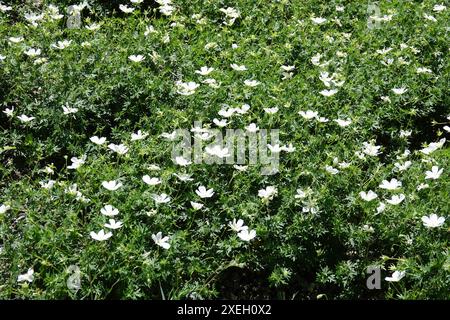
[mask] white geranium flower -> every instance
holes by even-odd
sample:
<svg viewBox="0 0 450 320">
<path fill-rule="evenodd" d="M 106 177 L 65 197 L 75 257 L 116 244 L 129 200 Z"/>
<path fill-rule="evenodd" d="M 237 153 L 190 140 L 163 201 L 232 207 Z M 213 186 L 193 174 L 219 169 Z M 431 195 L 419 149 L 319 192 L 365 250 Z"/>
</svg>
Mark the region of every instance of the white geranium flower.
<svg viewBox="0 0 450 320">
<path fill-rule="evenodd" d="M 24 52 L 24 54 L 31 57 L 35 57 L 40 55 L 41 53 L 41 49 L 37 49 L 32 48 L 28 49 L 28 50 Z"/>
<path fill-rule="evenodd" d="M 41 187 L 45 189 L 49 189 L 53 188 L 54 184 L 55 186 L 56 181 L 54 180 L 49 180 L 47 181 L 40 181 L 39 183 Z"/>
<path fill-rule="evenodd" d="M 307 194 L 306 192 L 301 189 L 297 189 L 296 192 L 297 194 L 293 197 L 296 199 L 302 199 L 306 198 Z"/>
<path fill-rule="evenodd" d="M 425 12 L 423 15 L 425 19 L 429 20 L 430 21 L 437 22 L 437 20 L 434 16 L 426 14 Z"/>
<path fill-rule="evenodd" d="M 22 282 L 26 281 L 30 283 L 34 280 L 34 272 L 33 268 L 29 268 L 27 272 L 27 273 L 19 275 L 17 279 L 18 282 Z"/>
<path fill-rule="evenodd" d="M 214 68 L 210 68 L 206 66 L 202 66 L 200 69 L 195 71 L 195 73 L 205 76 L 208 75 L 213 71 L 214 71 Z"/>
<path fill-rule="evenodd" d="M 397 205 L 401 203 L 405 198 L 405 196 L 404 194 L 400 194 L 398 195 L 394 195 L 391 197 L 392 198 L 385 201 L 392 205 Z"/>
<path fill-rule="evenodd" d="M 435 228 L 439 227 L 443 225 L 445 221 L 445 218 L 443 217 L 438 217 L 438 215 L 434 214 L 429 215 L 431 216 L 423 216 L 421 219 L 423 223 L 424 226 L 428 228 Z"/>
<path fill-rule="evenodd" d="M 416 71 L 418 74 L 422 74 L 426 73 L 431 74 L 433 73 L 431 69 L 423 67 L 418 67 L 416 70 Z"/>
<path fill-rule="evenodd" d="M 104 227 L 115 230 L 116 229 L 118 229 L 122 227 L 123 223 L 120 221 L 116 221 L 113 219 L 109 219 L 109 223 L 104 224 Z"/>
<path fill-rule="evenodd" d="M 426 147 L 420 150 L 423 153 L 427 155 L 428 155 L 437 150 L 441 148 L 443 148 L 442 147 L 446 141 L 446 138 L 443 138 L 438 141 L 440 142 L 432 143 L 431 143 Z"/>
<path fill-rule="evenodd" d="M 279 107 L 272 107 L 270 108 L 264 108 L 264 111 L 268 114 L 273 114 L 277 113 L 279 109 L 277 108 Z"/>
<path fill-rule="evenodd" d="M 443 168 L 439 169 L 439 167 L 437 166 L 433 166 L 431 170 L 432 171 L 427 171 L 425 172 L 426 176 L 425 179 L 434 179 L 434 180 L 439 178 L 443 172 Z"/>
<path fill-rule="evenodd" d="M 64 40 L 62 41 L 57 41 L 57 43 L 56 44 L 52 44 L 51 47 L 57 49 L 62 50 L 70 46 L 72 42 L 72 40 Z"/>
<path fill-rule="evenodd" d="M 101 214 L 102 214 L 109 217 L 115 216 L 119 214 L 119 210 L 111 205 L 107 204 L 100 210 Z"/>
<path fill-rule="evenodd" d="M 104 181 L 102 182 L 102 186 L 106 189 L 111 191 L 115 191 L 119 189 L 119 188 L 123 186 L 124 185 L 120 182 L 115 181 L 117 180 L 114 180 L 110 181 Z"/>
<path fill-rule="evenodd" d="M 251 133 L 255 133 L 255 132 L 259 131 L 259 127 L 254 123 L 250 123 L 247 127 L 245 127 L 246 130 Z"/>
<path fill-rule="evenodd" d="M 175 159 L 175 163 L 178 165 L 183 166 L 187 166 L 191 164 L 192 162 L 180 156 L 177 156 Z"/>
<path fill-rule="evenodd" d="M 379 150 L 381 147 L 382 146 L 377 146 L 371 143 L 364 142 L 363 144 L 363 148 L 362 152 L 367 155 L 372 156 L 376 156 L 380 154 Z"/>
<path fill-rule="evenodd" d="M 36 118 L 31 116 L 32 117 L 30 117 L 26 115 L 22 114 L 22 115 L 16 117 L 20 120 L 25 123 L 30 122 Z"/>
<path fill-rule="evenodd" d="M 399 87 L 401 88 L 393 88 L 392 91 L 397 95 L 401 95 L 407 92 L 408 90 L 408 89 L 404 87 Z"/>
<path fill-rule="evenodd" d="M 90 232 L 91 239 L 92 238 L 98 241 L 104 241 L 108 239 L 112 236 L 112 233 L 110 232 L 105 233 L 104 229 L 101 229 L 98 233 L 92 232 L 94 231 Z"/>
<path fill-rule="evenodd" d="M 218 145 L 215 145 L 211 147 L 207 146 L 205 149 L 205 152 L 210 155 L 219 157 L 220 158 L 225 158 L 229 156 L 230 156 L 229 149 L 227 148 L 222 148 Z"/>
<path fill-rule="evenodd" d="M 259 85 L 260 83 L 259 81 L 255 80 L 245 80 L 244 83 L 246 86 L 253 87 L 255 87 Z"/>
<path fill-rule="evenodd" d="M 278 193 L 278 191 L 276 187 L 274 186 L 268 186 L 264 189 L 262 189 L 258 191 L 258 196 L 264 200 L 272 200 Z"/>
<path fill-rule="evenodd" d="M 395 190 L 401 187 L 402 186 L 402 182 L 397 180 L 397 179 L 394 178 L 389 181 L 385 180 L 381 181 L 383 182 L 378 186 L 382 189 L 393 190 Z"/>
<path fill-rule="evenodd" d="M 0 3 L 0 11 L 4 13 L 8 11 L 11 11 L 12 9 L 12 7 L 10 6 L 4 5 Z"/>
<path fill-rule="evenodd" d="M 442 4 L 436 4 L 435 6 L 434 4 L 433 11 L 438 12 L 440 12 L 446 10 L 446 6 Z"/>
<path fill-rule="evenodd" d="M 139 54 L 140 55 L 131 55 L 127 58 L 130 60 L 133 62 L 134 62 L 138 63 L 143 61 L 144 59 L 145 61 L 145 57 L 144 56 Z"/>
<path fill-rule="evenodd" d="M 209 189 L 207 189 L 203 186 L 199 186 L 197 190 L 195 191 L 197 195 L 201 198 L 209 198 L 213 196 L 215 192 L 214 192 L 213 188 Z"/>
<path fill-rule="evenodd" d="M 280 145 L 281 144 L 270 145 L 272 144 L 267 144 L 268 149 L 273 153 L 279 153 L 284 150 L 283 149 Z"/>
<path fill-rule="evenodd" d="M 134 8 L 130 7 L 129 7 L 126 5 L 120 4 L 119 7 L 120 10 L 125 13 L 130 13 L 134 11 Z"/>
<path fill-rule="evenodd" d="M 121 144 L 117 145 L 112 143 L 108 145 L 108 148 L 117 153 L 121 155 L 123 155 L 127 153 L 129 149 L 125 145 Z"/>
<path fill-rule="evenodd" d="M 380 202 L 377 208 L 376 207 L 377 214 L 379 214 L 383 212 L 385 210 L 386 206 L 383 202 Z"/>
<path fill-rule="evenodd" d="M 191 174 L 187 174 L 183 173 L 180 174 L 174 173 L 174 177 L 175 175 L 180 181 L 185 182 L 192 181 L 195 179 L 193 179 Z"/>
<path fill-rule="evenodd" d="M 332 89 L 330 90 L 323 90 L 319 92 L 322 95 L 326 97 L 329 97 L 334 95 L 339 91 L 336 89 Z"/>
<path fill-rule="evenodd" d="M 132 133 L 131 136 L 131 141 L 135 141 L 145 139 L 149 134 L 140 130 L 138 130 L 137 133 Z"/>
<path fill-rule="evenodd" d="M 198 210 L 202 208 L 203 208 L 204 204 L 191 201 L 190 202 L 190 203 L 192 207 L 194 210 Z"/>
<path fill-rule="evenodd" d="M 234 231 L 237 232 L 239 232 L 243 230 L 247 230 L 248 228 L 248 227 L 244 225 L 244 221 L 241 219 L 240 218 L 237 222 L 235 218 L 234 218 L 232 222 L 229 223 L 230 228 Z"/>
<path fill-rule="evenodd" d="M 417 186 L 417 191 L 419 191 L 423 189 L 429 188 L 429 185 L 424 183 L 422 183 Z"/>
<path fill-rule="evenodd" d="M 398 163 L 394 163 L 394 166 L 400 171 L 404 171 L 408 169 L 412 164 L 412 162 L 411 161 L 407 161 L 402 164 Z"/>
<path fill-rule="evenodd" d="M 247 69 L 245 65 L 238 65 L 233 63 L 233 64 L 230 65 L 233 70 L 238 71 L 246 71 Z"/>
<path fill-rule="evenodd" d="M 2 112 L 6 114 L 6 116 L 11 117 L 13 117 L 14 109 L 14 107 L 10 107 L 12 108 L 7 108 Z"/>
<path fill-rule="evenodd" d="M 281 146 L 282 151 L 284 151 L 288 153 L 291 153 L 295 151 L 296 149 L 291 142 L 289 145 L 285 145 Z"/>
<path fill-rule="evenodd" d="M 5 213 L 12 208 L 8 205 L 3 204 L 1 205 L 0 206 L 0 214 L 4 214 Z"/>
<path fill-rule="evenodd" d="M 155 177 L 151 177 L 148 175 L 144 175 L 142 178 L 143 181 L 148 185 L 152 186 L 157 185 L 161 183 L 161 181 L 160 179 Z"/>
<path fill-rule="evenodd" d="M 328 20 L 327 19 L 320 17 L 312 17 L 311 20 L 313 23 L 319 25 L 324 23 Z"/>
<path fill-rule="evenodd" d="M 177 89 L 178 87 L 177 93 L 186 96 L 194 94 L 196 89 L 200 86 L 200 85 L 194 82 L 189 82 L 185 83 L 180 81 L 177 81 L 176 83 Z"/>
<path fill-rule="evenodd" d="M 308 120 L 313 119 L 318 117 L 318 112 L 316 111 L 309 110 L 305 111 L 300 111 L 297 113 L 305 119 Z"/>
<path fill-rule="evenodd" d="M 334 175 L 340 172 L 339 170 L 331 166 L 327 165 L 326 164 L 325 169 L 326 171 L 331 174 Z"/>
<path fill-rule="evenodd" d="M 170 202 L 171 198 L 171 197 L 164 193 L 163 193 L 159 195 L 157 194 L 153 194 L 152 197 L 154 201 L 158 204 L 161 204 Z"/>
<path fill-rule="evenodd" d="M 78 169 L 80 167 L 84 164 L 86 159 L 86 155 L 83 155 L 81 158 L 73 157 L 71 159 L 72 164 L 66 168 L 70 169 Z"/>
<path fill-rule="evenodd" d="M 367 192 L 361 191 L 359 194 L 362 199 L 366 201 L 371 201 L 377 198 L 379 196 L 376 193 L 371 190 L 370 190 Z"/>
<path fill-rule="evenodd" d="M 389 277 L 385 277 L 385 281 L 392 282 L 397 282 L 401 280 L 406 274 L 406 272 L 404 271 L 396 271 Z"/>
<path fill-rule="evenodd" d="M 67 106 L 62 106 L 64 115 L 74 114 L 74 113 L 78 112 L 78 108 L 75 108 Z"/>
<path fill-rule="evenodd" d="M 233 169 L 234 168 L 237 170 L 242 172 L 247 171 L 248 167 L 249 166 L 241 165 L 233 165 Z"/>
<path fill-rule="evenodd" d="M 106 141 L 106 137 L 101 137 L 99 138 L 98 136 L 94 136 L 90 138 L 90 141 L 98 145 L 103 145 Z"/>
<path fill-rule="evenodd" d="M 160 246 L 165 249 L 169 249 L 171 245 L 168 242 L 170 238 L 167 236 L 163 237 L 162 234 L 162 232 L 158 232 L 155 236 L 155 234 L 152 234 L 152 238 L 155 243 L 156 244 Z"/>
<path fill-rule="evenodd" d="M 227 126 L 228 123 L 226 119 L 221 119 L 221 120 L 214 118 L 213 121 L 213 123 L 217 125 L 217 126 L 221 128 Z"/>
<path fill-rule="evenodd" d="M 345 120 L 341 119 L 335 119 L 334 121 L 341 127 L 346 127 L 348 126 L 353 122 L 349 119 Z"/>
<path fill-rule="evenodd" d="M 25 39 L 22 37 L 9 37 L 8 40 L 12 43 L 19 43 L 23 41 Z"/>
<path fill-rule="evenodd" d="M 101 26 L 99 25 L 101 24 L 93 23 L 84 27 L 86 28 L 86 29 L 90 31 L 94 31 L 100 29 Z"/>
<path fill-rule="evenodd" d="M 244 241 L 250 241 L 256 237 L 256 231 L 254 230 L 250 230 L 250 231 L 247 229 L 243 229 L 245 230 L 242 230 L 237 234 L 240 239 Z"/>
</svg>

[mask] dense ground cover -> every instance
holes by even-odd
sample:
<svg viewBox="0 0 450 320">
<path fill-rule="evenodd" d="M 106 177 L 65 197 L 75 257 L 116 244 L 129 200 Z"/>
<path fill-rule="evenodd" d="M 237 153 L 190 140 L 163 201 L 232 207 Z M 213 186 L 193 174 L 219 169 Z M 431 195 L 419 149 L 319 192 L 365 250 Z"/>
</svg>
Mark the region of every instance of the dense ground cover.
<svg viewBox="0 0 450 320">
<path fill-rule="evenodd" d="M 0 297 L 41 299 L 70 298 L 170 299 L 239 298 L 325 299 L 360 298 L 440 299 L 448 297 L 450 260 L 448 249 L 449 176 L 450 152 L 446 138 L 450 129 L 449 84 L 449 8 L 439 1 L 387 1 L 372 3 L 365 1 L 192 1 L 182 0 L 135 3 L 124 1 L 88 1 L 71 16 L 66 10 L 71 1 L 3 1 L 0 10 Z M 278 174 L 261 175 L 261 165 L 200 164 L 171 160 L 173 130 L 180 128 L 192 129 L 196 121 L 207 128 L 279 129 L 280 145 L 270 147 L 280 156 Z M 366 285 L 370 265 L 381 269 L 381 289 L 369 290 Z"/>
</svg>

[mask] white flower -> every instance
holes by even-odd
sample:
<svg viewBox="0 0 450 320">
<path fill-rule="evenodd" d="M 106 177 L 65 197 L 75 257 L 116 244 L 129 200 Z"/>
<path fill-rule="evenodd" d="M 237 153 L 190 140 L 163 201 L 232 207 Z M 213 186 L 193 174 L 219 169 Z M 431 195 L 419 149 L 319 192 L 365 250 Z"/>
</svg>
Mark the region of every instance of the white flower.
<svg viewBox="0 0 450 320">
<path fill-rule="evenodd" d="M 40 181 L 39 183 L 42 188 L 47 189 L 51 189 L 54 185 L 57 182 L 54 180 L 48 180 L 47 182 L 45 181 Z"/>
<path fill-rule="evenodd" d="M 422 67 L 418 67 L 416 70 L 417 73 L 420 74 L 427 73 L 431 74 L 432 72 L 432 70 L 428 68 Z"/>
<path fill-rule="evenodd" d="M 436 22 L 437 20 L 434 16 L 426 14 L 425 12 L 423 15 L 425 19 L 429 20 L 430 21 Z"/>
<path fill-rule="evenodd" d="M 131 55 L 127 58 L 133 62 L 137 62 L 135 63 L 141 62 L 146 59 L 145 58 L 143 55 Z"/>
<path fill-rule="evenodd" d="M 41 49 L 37 49 L 32 48 L 28 49 L 28 50 L 24 52 L 24 54 L 31 57 L 35 57 L 40 55 L 41 53 Z"/>
<path fill-rule="evenodd" d="M 23 41 L 25 39 L 22 37 L 9 37 L 8 40 L 13 43 L 19 43 Z"/>
<path fill-rule="evenodd" d="M 192 162 L 186 159 L 181 156 L 177 156 L 175 159 L 175 163 L 178 165 L 183 166 L 187 166 L 191 164 Z"/>
<path fill-rule="evenodd" d="M 113 191 L 114 191 L 118 189 L 123 186 L 123 184 L 114 180 L 110 181 L 104 181 L 102 182 L 102 186 L 108 190 Z"/>
<path fill-rule="evenodd" d="M 139 4 L 143 2 L 143 0 L 130 0 L 131 3 L 135 4 Z"/>
<path fill-rule="evenodd" d="M 430 216 L 424 216 L 420 219 L 422 220 L 424 226 L 428 228 L 434 228 L 439 227 L 443 225 L 445 221 L 445 218 L 443 217 L 439 217 L 435 214 L 431 214 Z"/>
<path fill-rule="evenodd" d="M 109 219 L 109 225 L 108 223 L 104 224 L 104 227 L 115 230 L 116 229 L 118 229 L 122 227 L 123 223 L 121 221 L 117 221 L 117 222 L 113 219 Z"/>
<path fill-rule="evenodd" d="M 260 84 L 260 82 L 256 80 L 245 80 L 244 83 L 245 85 L 250 87 L 254 87 Z"/>
<path fill-rule="evenodd" d="M 247 171 L 248 167 L 249 166 L 241 165 L 233 165 L 233 169 L 234 168 L 237 170 L 242 172 Z"/>
<path fill-rule="evenodd" d="M 237 222 L 235 218 L 234 218 L 232 222 L 229 223 L 230 228 L 234 231 L 237 232 L 239 232 L 243 230 L 247 230 L 248 228 L 248 227 L 244 225 L 244 221 L 241 219 L 240 218 Z"/>
<path fill-rule="evenodd" d="M 406 272 L 404 271 L 395 271 L 392 275 L 391 277 L 385 277 L 385 280 L 389 282 L 397 282 L 401 280 L 406 274 Z"/>
<path fill-rule="evenodd" d="M 199 203 L 191 201 L 190 202 L 191 205 L 194 210 L 198 210 L 202 208 L 204 205 L 201 203 Z"/>
<path fill-rule="evenodd" d="M 423 153 L 427 155 L 428 155 L 437 150 L 441 148 L 443 148 L 442 147 L 446 141 L 446 140 L 447 139 L 443 138 L 438 141 L 440 142 L 432 143 L 431 143 L 426 147 L 420 150 Z"/>
<path fill-rule="evenodd" d="M 68 47 L 72 42 L 72 40 L 62 40 L 64 41 L 59 41 L 55 44 L 52 44 L 51 47 L 54 48 L 61 50 L 62 50 Z"/>
<path fill-rule="evenodd" d="M 215 145 L 211 147 L 207 146 L 205 149 L 206 153 L 210 155 L 219 157 L 220 158 L 225 158 L 229 156 L 230 156 L 229 149 L 227 148 L 222 148 L 218 145 Z"/>
<path fill-rule="evenodd" d="M 120 4 L 119 7 L 120 10 L 125 13 L 130 13 L 134 11 L 134 8 L 130 7 L 129 7 L 126 5 Z"/>
<path fill-rule="evenodd" d="M 10 210 L 11 207 L 8 205 L 3 204 L 1 205 L 0 206 L 0 214 L 4 214 L 5 213 L 9 210 Z"/>
<path fill-rule="evenodd" d="M 273 107 L 271 108 L 264 108 L 264 111 L 268 114 L 273 114 L 277 113 L 279 109 L 277 108 L 279 107 Z"/>
<path fill-rule="evenodd" d="M 359 194 L 362 199 L 366 201 L 371 201 L 377 198 L 379 196 L 376 193 L 371 190 L 370 189 L 367 193 L 363 191 L 362 190 Z"/>
<path fill-rule="evenodd" d="M 102 214 L 109 217 L 115 216 L 119 214 L 119 210 L 111 205 L 107 204 L 100 210 L 101 214 Z"/>
<path fill-rule="evenodd" d="M 25 122 L 26 123 L 31 121 L 35 119 L 35 117 L 30 116 L 32 117 L 30 117 L 26 115 L 23 114 L 19 116 L 16 117 L 23 122 Z"/>
<path fill-rule="evenodd" d="M 7 108 L 2 112 L 5 113 L 8 117 L 12 117 L 13 116 L 14 108 L 15 107 L 10 107 L 12 108 Z"/>
<path fill-rule="evenodd" d="M 289 153 L 293 152 L 297 149 L 291 144 L 293 143 L 291 143 L 288 145 L 281 146 L 281 149 L 286 152 Z"/>
<path fill-rule="evenodd" d="M 6 60 L 6 56 L 4 56 L 0 54 L 0 62 L 4 60 L 5 58 Z"/>
<path fill-rule="evenodd" d="M 405 196 L 404 194 L 400 194 L 398 195 L 394 195 L 391 197 L 392 198 L 385 201 L 392 205 L 397 205 L 401 203 L 405 198 Z"/>
<path fill-rule="evenodd" d="M 297 194 L 293 197 L 296 199 L 302 199 L 306 197 L 307 195 L 307 193 L 301 189 L 297 189 L 296 192 Z"/>
<path fill-rule="evenodd" d="M 401 187 L 402 186 L 402 182 L 398 181 L 398 180 L 394 178 L 389 181 L 385 180 L 381 181 L 383 182 L 378 186 L 382 189 L 393 190 L 395 190 Z"/>
<path fill-rule="evenodd" d="M 250 123 L 246 128 L 247 131 L 253 133 L 257 132 L 259 129 L 259 127 L 254 123 Z"/>
<path fill-rule="evenodd" d="M 429 188 L 429 185 L 424 183 L 422 183 L 417 186 L 417 191 L 419 191 L 423 189 Z"/>
<path fill-rule="evenodd" d="M 0 3 L 0 11 L 5 12 L 12 10 L 12 7 L 10 6 L 4 5 Z"/>
<path fill-rule="evenodd" d="M 22 282 L 26 281 L 30 283 L 34 280 L 34 272 L 33 268 L 29 268 L 27 272 L 27 273 L 19 275 L 17 279 L 18 282 Z"/>
<path fill-rule="evenodd" d="M 233 70 L 238 71 L 246 71 L 247 69 L 245 65 L 238 65 L 233 63 L 233 64 L 230 65 Z"/>
<path fill-rule="evenodd" d="M 112 143 L 108 145 L 108 148 L 117 153 L 121 155 L 123 155 L 127 153 L 129 149 L 125 145 L 121 144 L 117 145 Z"/>
<path fill-rule="evenodd" d="M 78 108 L 74 108 L 66 106 L 62 106 L 64 115 L 74 114 L 74 113 L 78 112 Z"/>
<path fill-rule="evenodd" d="M 318 117 L 318 112 L 316 111 L 309 110 L 305 111 L 299 111 L 298 114 L 302 116 L 304 119 L 308 120 L 313 119 Z"/>
<path fill-rule="evenodd" d="M 385 210 L 386 206 L 383 202 L 380 202 L 378 207 L 376 208 L 377 214 L 379 214 L 383 212 Z"/>
<path fill-rule="evenodd" d="M 92 23 L 92 24 L 85 26 L 86 29 L 90 31 L 94 31 L 99 29 L 100 27 L 100 25 L 96 23 Z"/>
<path fill-rule="evenodd" d="M 171 197 L 164 193 L 163 193 L 159 195 L 157 194 L 153 194 L 152 197 L 154 201 L 158 204 L 166 203 L 170 202 L 171 198 Z"/>
<path fill-rule="evenodd" d="M 334 121 L 341 127 L 346 127 L 348 126 L 353 122 L 349 119 L 345 120 L 339 119 L 335 119 Z"/>
<path fill-rule="evenodd" d="M 180 174 L 174 173 L 175 176 L 181 181 L 186 182 L 195 180 L 191 177 L 191 175 L 190 174 L 186 174 L 182 173 Z"/>
<path fill-rule="evenodd" d="M 155 236 L 155 234 L 152 234 L 152 238 L 155 243 L 156 244 L 160 246 L 165 249 L 169 249 L 170 248 L 170 244 L 168 243 L 169 239 L 169 237 L 168 236 L 162 237 L 162 232 L 158 232 Z"/>
<path fill-rule="evenodd" d="M 151 185 L 152 186 L 157 185 L 161 183 L 161 180 L 159 178 L 153 177 L 152 178 L 148 175 L 144 175 L 142 178 L 142 179 L 147 185 Z"/>
<path fill-rule="evenodd" d="M 161 5 L 159 8 L 159 10 L 163 15 L 170 16 L 173 12 L 175 9 L 174 7 L 168 4 L 164 4 L 166 5 Z"/>
<path fill-rule="evenodd" d="M 282 69 L 287 72 L 291 71 L 295 69 L 295 66 L 291 65 L 293 66 L 289 65 L 282 65 L 281 68 Z"/>
<path fill-rule="evenodd" d="M 402 138 L 411 136 L 412 132 L 411 130 L 400 130 L 399 136 L 402 137 Z"/>
<path fill-rule="evenodd" d="M 406 162 L 402 164 L 398 163 L 394 163 L 394 166 L 400 171 L 404 171 L 408 169 L 412 164 L 412 162 L 410 161 L 406 161 Z"/>
<path fill-rule="evenodd" d="M 311 19 L 314 24 L 318 24 L 319 25 L 324 23 L 328 20 L 327 19 L 320 17 L 312 17 Z"/>
<path fill-rule="evenodd" d="M 432 171 L 427 171 L 425 172 L 426 176 L 425 179 L 438 179 L 441 175 L 443 171 L 443 168 L 439 169 L 439 167 L 437 166 L 433 166 L 431 170 Z"/>
<path fill-rule="evenodd" d="M 177 137 L 177 131 L 173 131 L 172 133 L 163 132 L 160 136 L 165 139 L 169 141 L 175 141 Z"/>
<path fill-rule="evenodd" d="M 141 140 L 146 138 L 149 134 L 145 132 L 143 132 L 140 130 L 138 130 L 137 133 L 132 133 L 131 136 L 131 141 Z"/>
<path fill-rule="evenodd" d="M 247 229 L 243 229 L 245 230 L 242 230 L 237 234 L 240 239 L 244 241 L 249 241 L 255 238 L 256 236 L 256 231 L 254 230 L 250 230 L 250 231 Z"/>
<path fill-rule="evenodd" d="M 331 174 L 334 175 L 340 172 L 339 171 L 339 170 L 331 166 L 327 165 L 326 164 L 325 169 L 326 171 Z"/>
<path fill-rule="evenodd" d="M 219 120 L 215 118 L 213 119 L 213 123 L 217 125 L 217 126 L 223 128 L 221 127 L 225 127 L 228 123 L 227 120 L 223 119 Z"/>
<path fill-rule="evenodd" d="M 195 73 L 206 76 L 207 75 L 211 73 L 213 70 L 214 72 L 214 68 L 208 68 L 207 66 L 203 66 L 199 69 L 201 70 L 196 70 Z"/>
<path fill-rule="evenodd" d="M 260 197 L 264 200 L 272 200 L 274 196 L 278 195 L 278 191 L 276 187 L 274 186 L 268 186 L 264 189 L 262 189 L 258 191 L 258 196 Z"/>
<path fill-rule="evenodd" d="M 72 157 L 71 160 L 72 164 L 66 168 L 70 169 L 77 169 L 84 164 L 86 159 L 86 155 L 84 155 L 80 158 Z"/>
<path fill-rule="evenodd" d="M 364 142 L 363 144 L 363 148 L 362 152 L 367 155 L 372 156 L 376 156 L 381 153 L 379 151 L 379 150 L 381 147 L 382 146 L 378 146 L 374 145 L 371 143 Z"/>
<path fill-rule="evenodd" d="M 436 4 L 435 6 L 434 4 L 433 11 L 438 12 L 440 12 L 446 10 L 446 6 L 442 4 Z"/>
<path fill-rule="evenodd" d="M 283 149 L 280 145 L 281 144 L 276 144 L 272 146 L 271 144 L 267 144 L 268 149 L 273 153 L 279 153 L 284 150 Z"/>
<path fill-rule="evenodd" d="M 176 85 L 178 88 L 178 89 L 177 93 L 186 96 L 194 94 L 196 89 L 199 87 L 199 84 L 198 84 L 194 82 L 189 82 L 185 83 L 177 80 Z"/>
<path fill-rule="evenodd" d="M 91 238 L 98 241 L 104 241 L 108 239 L 113 235 L 111 234 L 113 233 L 109 232 L 105 234 L 105 232 L 102 228 L 98 233 L 96 233 L 92 231 L 90 233 Z"/>
<path fill-rule="evenodd" d="M 213 196 L 214 194 L 214 192 L 213 188 L 207 190 L 204 186 L 199 186 L 197 190 L 195 191 L 197 195 L 201 198 L 209 198 Z"/>
<path fill-rule="evenodd" d="M 336 89 L 332 89 L 330 90 L 323 90 L 319 92 L 322 95 L 326 97 L 329 97 L 334 95 L 339 91 Z"/>
<path fill-rule="evenodd" d="M 448 132 L 450 133 L 450 126 L 444 126 L 443 129 Z"/>
<path fill-rule="evenodd" d="M 90 141 L 98 145 L 101 145 L 105 143 L 106 141 L 106 137 L 101 137 L 99 138 L 98 136 L 94 136 L 90 138 Z"/>
<path fill-rule="evenodd" d="M 404 87 L 400 87 L 402 88 L 393 88 L 392 90 L 395 94 L 400 95 L 401 95 L 407 92 L 409 90 Z"/>
</svg>

